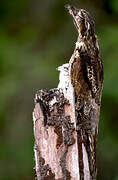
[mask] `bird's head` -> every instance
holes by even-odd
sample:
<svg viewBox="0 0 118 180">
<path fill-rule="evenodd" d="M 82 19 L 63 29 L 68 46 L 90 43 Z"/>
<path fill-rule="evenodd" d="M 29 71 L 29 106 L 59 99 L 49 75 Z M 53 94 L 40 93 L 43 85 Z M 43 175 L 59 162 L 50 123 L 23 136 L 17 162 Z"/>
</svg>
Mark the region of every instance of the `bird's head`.
<svg viewBox="0 0 118 180">
<path fill-rule="evenodd" d="M 75 7 L 70 5 L 66 5 L 65 8 L 67 8 L 67 9 L 69 13 L 73 18 L 74 23 L 79 34 L 79 35 L 81 38 L 86 37 L 88 38 L 94 34 L 94 22 L 91 17 L 89 13 L 83 9 L 78 9 Z"/>
<path fill-rule="evenodd" d="M 64 65 L 58 67 L 57 70 L 59 71 L 66 76 L 67 75 L 69 75 L 69 64 L 67 62 L 66 64 L 62 64 Z"/>
</svg>

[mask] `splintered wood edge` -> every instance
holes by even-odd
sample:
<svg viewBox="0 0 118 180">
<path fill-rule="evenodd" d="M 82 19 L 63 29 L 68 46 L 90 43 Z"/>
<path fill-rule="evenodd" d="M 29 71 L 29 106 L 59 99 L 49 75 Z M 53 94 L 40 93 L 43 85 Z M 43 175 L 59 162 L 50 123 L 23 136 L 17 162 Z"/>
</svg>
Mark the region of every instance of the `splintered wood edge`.
<svg viewBox="0 0 118 180">
<path fill-rule="evenodd" d="M 61 180 L 66 178 L 68 180 L 78 180 L 80 179 L 79 170 L 79 163 L 78 142 L 76 130 L 76 121 L 75 112 L 74 95 L 74 91 L 69 78 L 68 87 L 69 88 L 64 88 L 59 91 L 64 94 L 64 98 L 69 102 L 64 104 L 65 117 L 70 117 L 70 122 L 74 124 L 74 130 L 72 134 L 72 138 L 76 141 L 73 144 L 69 145 L 65 145 L 64 140 L 63 138 L 63 141 L 59 146 L 58 148 L 57 143 L 57 139 L 59 140 L 58 134 L 57 134 L 54 126 L 52 125 L 48 125 L 44 126 L 44 115 L 42 111 L 42 109 L 39 102 L 36 102 L 38 97 L 37 93 L 35 99 L 35 106 L 33 114 L 34 135 L 35 139 L 34 153 L 35 159 L 35 167 L 37 179 L 40 180 L 44 179 L 44 177 L 46 177 L 52 180 Z M 89 170 L 87 153 L 85 149 L 84 145 L 82 145 L 83 154 L 84 162 L 84 172 L 85 180 L 89 180 L 90 178 L 90 174 Z M 56 112 L 57 110 L 55 105 L 60 100 L 57 100 L 55 96 L 54 96 L 52 100 L 50 102 L 50 107 L 54 110 L 51 115 L 53 116 Z M 64 130 L 62 126 L 62 133 L 64 139 Z M 62 81 L 63 77 L 59 80 Z M 61 120 L 64 121 L 64 119 Z"/>
</svg>

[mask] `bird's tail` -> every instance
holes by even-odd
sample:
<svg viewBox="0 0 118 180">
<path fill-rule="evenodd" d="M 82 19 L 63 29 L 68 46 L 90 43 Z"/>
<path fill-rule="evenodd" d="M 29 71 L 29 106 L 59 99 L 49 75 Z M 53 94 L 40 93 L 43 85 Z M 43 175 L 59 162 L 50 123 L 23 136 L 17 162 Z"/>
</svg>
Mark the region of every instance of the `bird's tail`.
<svg viewBox="0 0 118 180">
<path fill-rule="evenodd" d="M 97 138 L 96 140 L 97 136 L 96 135 L 90 134 L 86 134 L 86 143 L 85 141 L 86 147 L 85 145 L 88 157 L 89 168 L 91 179 L 91 180 L 95 180 L 96 178 L 97 173 L 96 164 L 96 150 Z"/>
<path fill-rule="evenodd" d="M 95 180 L 96 178 L 97 171 L 96 168 L 96 153 L 97 135 L 97 128 L 96 131 L 93 135 L 93 132 L 91 130 L 91 122 L 89 114 L 88 116 L 84 114 L 84 105 L 82 106 L 77 111 L 77 107 L 76 110 L 76 115 L 77 119 L 76 128 L 77 128 L 78 144 L 79 160 L 80 177 L 81 180 L 84 180 L 84 165 L 83 152 L 84 154 L 82 147 L 84 145 L 86 153 L 87 153 L 88 159 L 89 170 L 90 174 L 91 180 Z"/>
</svg>

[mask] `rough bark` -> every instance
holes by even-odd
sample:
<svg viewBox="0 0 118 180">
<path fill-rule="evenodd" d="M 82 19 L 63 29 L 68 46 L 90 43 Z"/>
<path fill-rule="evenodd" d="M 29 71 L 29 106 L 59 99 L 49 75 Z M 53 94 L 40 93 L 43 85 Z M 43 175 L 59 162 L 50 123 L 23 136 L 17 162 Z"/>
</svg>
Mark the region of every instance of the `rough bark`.
<svg viewBox="0 0 118 180">
<path fill-rule="evenodd" d="M 34 147 L 35 163 L 36 179 L 41 180 L 80 180 L 79 169 L 79 159 L 78 144 L 78 140 L 76 128 L 76 121 L 75 110 L 74 97 L 73 88 L 70 82 L 70 78 L 66 79 L 62 72 L 60 75 L 60 83 L 62 82 L 63 81 L 63 85 L 59 84 L 58 88 L 46 91 L 39 90 L 35 96 L 35 106 L 33 114 L 34 132 L 35 143 Z M 82 146 L 84 165 L 84 174 L 85 180 L 90 180 L 90 175 L 88 161 L 87 153 L 84 145 Z M 68 82 L 65 85 L 65 87 L 64 82 Z M 62 90 L 60 87 L 64 88 Z"/>
</svg>

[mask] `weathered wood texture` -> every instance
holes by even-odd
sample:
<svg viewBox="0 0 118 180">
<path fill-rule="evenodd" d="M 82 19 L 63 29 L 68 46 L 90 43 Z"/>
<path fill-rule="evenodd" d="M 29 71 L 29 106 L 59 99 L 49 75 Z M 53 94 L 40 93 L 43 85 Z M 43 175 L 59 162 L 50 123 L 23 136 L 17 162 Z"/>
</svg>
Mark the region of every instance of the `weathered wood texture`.
<svg viewBox="0 0 118 180">
<path fill-rule="evenodd" d="M 49 91 L 44 91 L 40 90 L 35 97 L 35 106 L 33 114 L 34 131 L 35 143 L 34 149 L 35 161 L 36 179 L 41 180 L 80 180 L 79 173 L 79 161 L 78 142 L 76 128 L 76 121 L 75 112 L 74 97 L 73 88 L 68 77 L 63 74 L 63 69 L 61 74 L 60 72 L 60 84 L 57 89 L 53 89 Z M 90 178 L 87 153 L 83 145 L 84 172 L 86 180 L 89 180 Z M 63 90 L 59 87 L 63 86 Z"/>
</svg>

